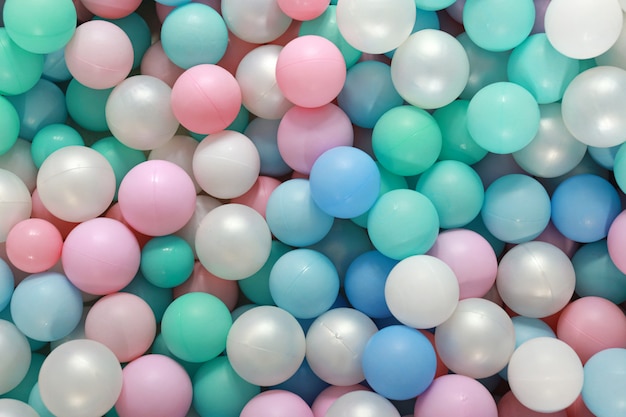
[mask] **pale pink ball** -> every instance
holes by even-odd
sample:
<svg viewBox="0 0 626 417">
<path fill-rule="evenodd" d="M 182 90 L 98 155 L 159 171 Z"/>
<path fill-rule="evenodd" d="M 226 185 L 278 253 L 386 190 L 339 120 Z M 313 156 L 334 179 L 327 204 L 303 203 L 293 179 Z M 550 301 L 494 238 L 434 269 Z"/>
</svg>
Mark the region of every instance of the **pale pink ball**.
<svg viewBox="0 0 626 417">
<path fill-rule="evenodd" d="M 161 236 L 171 234 L 182 228 L 191 218 L 195 210 L 196 194 L 195 186 L 189 175 L 180 167 L 172 162 L 161 160 L 148 160 L 133 167 L 122 180 L 119 188 L 118 199 L 122 215 L 131 227 L 141 233 L 151 236 Z"/>
<path fill-rule="evenodd" d="M 620 213 L 613 221 L 609 229 L 607 239 L 608 252 L 611 259 L 615 265 L 621 272 L 626 273 L 626 210 Z"/>
<path fill-rule="evenodd" d="M 278 5 L 285 14 L 293 19 L 304 21 L 314 19 L 322 15 L 329 5 L 329 0 L 277 0 Z"/>
<path fill-rule="evenodd" d="M 89 294 L 100 295 L 109 294 L 120 290 L 130 283 L 138 271 L 140 262 L 140 249 L 137 240 L 131 231 L 123 224 L 116 220 L 103 217 L 99 217 L 84 222 L 76 226 L 68 235 L 63 246 L 61 259 L 64 272 L 70 281 L 79 289 Z"/>
<path fill-rule="evenodd" d="M 241 90 L 234 76 L 222 67 L 210 64 L 200 64 L 192 67 L 183 72 L 176 81 L 172 88 L 171 101 L 173 111 L 180 124 L 195 133 L 202 134 L 209 134 L 218 132 L 226 128 L 234 121 L 240 110 L 242 103 L 242 95 Z"/>
<path fill-rule="evenodd" d="M 85 319 L 85 336 L 89 339 L 97 341 L 108 347 L 116 356 L 121 363 L 128 362 L 137 358 L 146 352 L 152 344 L 156 335 L 156 319 L 150 306 L 140 297 L 131 293 L 119 292 L 101 297 L 90 309 Z"/>
<path fill-rule="evenodd" d="M 103 20 L 91 20 L 78 26 L 73 36 L 65 47 L 65 58 L 68 69 L 74 78 L 84 86 L 94 89 L 106 89 L 114 87 L 126 78 L 132 69 L 134 57 L 133 47 L 127 34 L 118 26 L 113 23 Z"/>
<path fill-rule="evenodd" d="M 369 390 L 365 386 L 358 384 L 354 385 L 346 386 L 338 386 L 332 385 L 326 388 L 318 394 L 311 406 L 314 417 L 324 417 L 332 404 L 341 396 L 350 392 L 361 390 Z"/>
<path fill-rule="evenodd" d="M 63 243 L 63 239 L 61 234 L 57 228 L 51 223 L 45 220 L 36 218 L 31 218 L 22 221 L 13 226 L 7 235 L 6 244 L 7 257 L 14 266 L 23 271 L 30 273 L 36 273 L 45 271 L 54 266 L 60 260 Z"/>
<path fill-rule="evenodd" d="M 129 15 L 137 9 L 141 3 L 141 0 L 118 0 L 114 1 L 106 0 L 81 0 L 82 3 L 89 11 L 98 16 L 107 19 L 120 19 Z"/>
<path fill-rule="evenodd" d="M 123 380 L 122 389 L 115 406 L 117 414 L 121 417 L 185 417 L 191 407 L 193 392 L 192 384 L 189 376 L 182 366 L 172 359 L 166 356 L 157 354 L 150 354 L 138 358 L 127 364 L 123 371 Z"/>
<path fill-rule="evenodd" d="M 244 194 L 231 200 L 231 202 L 246 205 L 256 210 L 260 214 L 265 218 L 267 202 L 271 194 L 281 183 L 280 181 L 272 177 L 264 176 L 259 176 L 251 189 Z"/>
<path fill-rule="evenodd" d="M 140 66 L 140 71 L 142 75 L 148 75 L 159 79 L 166 83 L 168 86 L 172 87 L 178 78 L 185 70 L 173 63 L 165 53 L 160 40 L 151 45 L 146 51 L 142 58 Z"/>
<path fill-rule="evenodd" d="M 329 103 L 336 98 L 342 89 L 346 78 L 346 62 L 341 52 L 336 45 L 326 38 L 315 35 L 305 35 L 294 39 L 286 44 L 279 55 L 276 67 L 276 78 L 279 87 L 288 100 L 299 106 L 312 108 L 322 106 Z"/>
<path fill-rule="evenodd" d="M 246 405 L 240 413 L 240 417 L 313 417 L 313 413 L 311 409 L 303 399 L 294 393 L 284 390 L 277 390 L 264 391 L 252 398 Z"/>
<path fill-rule="evenodd" d="M 218 298 L 232 311 L 235 307 L 237 303 L 239 295 L 239 288 L 236 281 L 222 279 L 209 272 L 200 262 L 196 261 L 191 276 L 183 283 L 173 289 L 173 297 L 177 298 L 185 294 L 192 292 L 203 292 L 211 294 Z"/>
</svg>

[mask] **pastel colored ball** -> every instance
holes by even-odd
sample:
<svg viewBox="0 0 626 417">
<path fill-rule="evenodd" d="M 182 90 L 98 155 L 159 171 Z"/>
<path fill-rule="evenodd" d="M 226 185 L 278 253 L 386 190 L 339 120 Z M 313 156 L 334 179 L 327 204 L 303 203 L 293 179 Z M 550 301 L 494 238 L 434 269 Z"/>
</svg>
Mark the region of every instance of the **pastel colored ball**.
<svg viewBox="0 0 626 417">
<path fill-rule="evenodd" d="M 313 413 L 307 403 L 299 396 L 289 391 L 277 389 L 278 390 L 270 390 L 259 394 L 252 398 L 241 411 L 240 417 L 287 417 L 295 415 L 301 417 L 313 417 Z"/>
<path fill-rule="evenodd" d="M 185 417 L 191 405 L 193 392 L 190 378 L 182 366 L 168 356 L 151 354 L 140 357 L 131 362 L 124 368 L 122 389 L 115 405 L 115 410 L 120 417 Z"/>
<path fill-rule="evenodd" d="M 81 135 L 76 129 L 64 124 L 52 124 L 44 127 L 37 132 L 31 143 L 31 154 L 36 167 L 40 168 L 44 160 L 55 151 L 66 146 L 84 146 L 85 144 Z"/>
<path fill-rule="evenodd" d="M 522 404 L 515 396 L 512 391 L 508 391 L 498 402 L 498 417 L 522 417 L 520 416 L 528 417 L 568 417 L 566 410 L 560 410 L 553 413 L 540 413 L 532 410 Z"/>
<path fill-rule="evenodd" d="M 487 151 L 478 145 L 471 136 L 467 128 L 466 122 L 467 110 L 469 104 L 469 100 L 455 100 L 455 101 L 434 111 L 433 116 L 440 129 L 442 142 L 440 152 L 438 156 L 438 160 L 456 160 L 467 164 L 472 165 L 480 161 L 487 155 Z"/>
<path fill-rule="evenodd" d="M 108 19 L 121 19 L 133 13 L 141 4 L 141 0 L 124 0 L 113 4 L 100 0 L 80 0 L 84 7 L 92 13 L 100 17 Z"/>
<path fill-rule="evenodd" d="M 281 91 L 288 100 L 299 106 L 310 108 L 319 107 L 329 103 L 340 93 L 346 79 L 346 64 L 340 51 L 332 42 L 323 37 L 315 35 L 304 35 L 296 38 L 286 44 L 279 54 L 276 64 L 276 80 Z"/>
<path fill-rule="evenodd" d="M 0 72 L 3 78 L 0 82 L 0 90 L 3 94 L 21 94 L 27 91 L 34 86 L 43 74 L 44 66 L 44 59 L 42 55 L 27 51 L 22 48 L 15 43 L 7 32 L 6 28 L 3 27 L 0 31 L 0 38 L 2 41 L 2 46 L 0 49 L 0 56 L 3 58 L 0 65 Z"/>
<path fill-rule="evenodd" d="M 614 220 L 611 224 L 607 238 L 608 251 L 610 258 L 615 265 L 621 272 L 626 273 L 626 264 L 623 254 L 626 249 L 626 243 L 623 237 L 623 232 L 626 225 L 626 212 L 621 212 Z"/>
<path fill-rule="evenodd" d="M 96 217 L 104 213 L 111 203 L 115 194 L 116 184 L 115 175 L 112 167 L 105 157 L 93 149 L 84 146 L 73 145 L 62 148 L 54 152 L 44 160 L 37 174 L 37 187 L 42 204 L 55 216 L 65 221 L 76 222 L 85 221 Z"/>
<path fill-rule="evenodd" d="M 273 177 L 260 175 L 252 188 L 242 195 L 231 200 L 231 202 L 236 203 L 243 204 L 253 208 L 267 219 L 267 214 L 266 212 L 268 200 L 271 194 L 281 183 L 280 181 Z"/>
<path fill-rule="evenodd" d="M 90 294 L 103 295 L 118 291 L 128 285 L 139 270 L 140 258 L 140 249 L 137 240 L 131 231 L 123 224 L 117 220 L 101 217 L 83 222 L 75 227 L 67 236 L 64 244 L 61 259 L 64 271 L 71 282 L 79 289 Z"/>
<path fill-rule="evenodd" d="M 558 248 L 550 243 L 535 241 L 531 241 L 517 245 L 505 254 L 500 261 L 496 283 L 500 295 L 507 306 L 516 313 L 527 317 L 542 318 L 556 313 L 568 304 L 574 292 L 576 279 L 574 268 L 568 256 Z"/>
<path fill-rule="evenodd" d="M 178 66 L 171 61 L 164 51 L 161 41 L 160 40 L 151 44 L 144 54 L 141 61 L 140 68 L 140 73 L 144 75 L 149 75 L 160 79 L 172 88 L 176 80 L 185 70 L 185 69 Z"/>
<path fill-rule="evenodd" d="M 292 172 L 292 168 L 286 163 L 280 153 L 278 146 L 278 130 L 282 119 L 275 120 L 256 118 L 249 122 L 243 132 L 254 144 L 258 151 L 260 159 L 260 175 L 277 178 Z"/>
<path fill-rule="evenodd" d="M 11 298 L 14 290 L 15 284 L 14 275 L 12 269 L 6 261 L 2 260 L 0 263 L 0 311 L 3 311 L 10 303 Z"/>
<path fill-rule="evenodd" d="M 108 21 L 100 20 L 92 20 L 78 26 L 72 38 L 65 47 L 65 57 L 67 66 L 72 76 L 85 86 L 96 89 L 107 89 L 115 86 L 124 80 L 132 70 L 134 55 L 132 44 L 128 36 L 120 27 Z"/>
<path fill-rule="evenodd" d="M 607 240 L 602 240 L 586 244 L 580 247 L 572 257 L 572 261 L 576 274 L 576 282 L 575 293 L 582 297 L 591 296 L 597 296 L 605 298 L 616 304 L 620 304 L 626 300 L 626 275 L 616 267 L 609 254 Z"/>
<path fill-rule="evenodd" d="M 344 386 L 331 385 L 320 392 L 311 405 L 312 410 L 315 417 L 321 417 L 325 416 L 327 411 L 333 403 L 343 395 L 353 391 L 362 390 L 367 390 L 369 389 L 359 384 Z"/>
<path fill-rule="evenodd" d="M 184 127 L 196 133 L 203 134 L 209 134 L 219 132 L 231 124 L 239 113 L 242 102 L 242 96 L 241 89 L 234 76 L 222 67 L 212 64 L 200 64 L 189 68 L 178 77 L 172 88 L 171 97 L 171 105 L 175 116 Z"/>
<path fill-rule="evenodd" d="M 19 116 L 16 110 L 10 102 L 3 97 L 0 101 L 0 123 L 6 130 L 6 134 L 0 142 L 0 155 L 6 154 L 13 146 L 17 142 L 20 126 Z"/>
<path fill-rule="evenodd" d="M 141 273 L 138 273 L 129 284 L 120 291 L 121 292 L 132 294 L 139 297 L 148 304 L 156 320 L 157 324 L 161 322 L 164 312 L 173 299 L 174 298 L 172 290 L 158 287 L 149 282 L 143 277 Z"/>
<path fill-rule="evenodd" d="M 347 393 L 341 396 L 328 407 L 325 417 L 357 417 L 367 415 L 385 417 L 400 417 L 400 413 L 390 400 L 379 394 L 366 390 L 356 390 Z"/>
<path fill-rule="evenodd" d="M 0 401 L 0 412 L 8 417 L 15 417 L 19 416 L 24 417 L 39 417 L 38 412 L 32 407 L 28 404 L 22 401 L 10 398 L 2 398 Z"/>
<path fill-rule="evenodd" d="M 154 159 L 170 161 L 183 168 L 192 179 L 197 193 L 201 192 L 201 189 L 194 177 L 192 168 L 193 156 L 198 146 L 199 142 L 189 135 L 175 135 L 163 145 L 151 150 L 147 159 L 152 160 Z M 145 156 L 142 152 L 141 154 L 145 159 Z"/>
<path fill-rule="evenodd" d="M 140 269 L 147 280 L 159 287 L 167 288 L 171 288 L 181 284 L 190 277 L 194 267 L 194 254 L 192 248 L 183 238 L 172 235 L 155 237 L 146 243 L 142 250 Z"/>
<path fill-rule="evenodd" d="M 272 268 L 276 262 L 281 256 L 290 251 L 292 247 L 286 245 L 279 240 L 272 240 L 270 252 L 268 259 L 259 271 L 247 278 L 237 281 L 238 286 L 242 293 L 252 302 L 257 305 L 275 305 L 269 287 L 269 278 Z"/>
<path fill-rule="evenodd" d="M 17 223 L 30 217 L 32 206 L 32 199 L 29 191 L 25 184 L 17 175 L 10 171 L 4 169 L 0 169 L 0 183 L 2 187 L 0 190 L 0 196 L 4 202 L 0 209 L 0 241 L 5 242 L 10 231 Z"/>
<path fill-rule="evenodd" d="M 294 19 L 302 21 L 314 19 L 318 17 L 328 8 L 329 4 L 328 0 L 278 0 L 278 5 L 285 14 Z"/>
<path fill-rule="evenodd" d="M 63 241 L 62 235 L 53 224 L 43 219 L 32 218 L 21 221 L 12 228 L 7 237 L 6 246 L 6 253 L 9 260 L 14 266 L 23 271 L 30 273 L 35 273 L 42 272 L 54 266 L 60 260 Z"/>
<path fill-rule="evenodd" d="M 229 30 L 237 37 L 247 42 L 257 44 L 262 44 L 272 42 L 286 32 L 292 21 L 292 19 L 281 10 L 277 1 L 269 0 L 226 0 L 221 3 L 222 15 Z"/>
<path fill-rule="evenodd" d="M 150 236 L 162 236 L 174 233 L 183 227 L 191 218 L 195 210 L 196 196 L 195 186 L 187 173 L 177 165 L 169 161 L 157 160 L 150 160 L 137 165 L 128 172 L 121 182 L 118 193 L 118 199 L 123 217 L 133 229 Z"/>
<path fill-rule="evenodd" d="M 106 119 L 105 107 L 112 88 L 102 89 L 95 89 L 84 86 L 73 77 L 66 88 L 65 98 L 68 114 L 77 125 L 86 129 L 97 132 L 103 132 L 109 130 Z"/>
<path fill-rule="evenodd" d="M 619 390 L 615 389 L 623 384 L 624 376 L 624 358 L 626 358 L 626 349 L 618 348 L 604 350 L 593 356 L 584 366 L 584 379 L 582 391 L 582 398 L 587 408 L 596 415 L 602 416 L 617 415 L 624 413 L 624 405 L 620 398 Z"/>
<path fill-rule="evenodd" d="M 4 353 L 0 359 L 0 370 L 2 370 L 3 377 L 0 383 L 0 392 L 4 394 L 10 391 L 19 385 L 26 375 L 30 367 L 32 355 L 28 340 L 24 334 L 11 322 L 6 320 L 0 320 L 0 346 L 2 346 Z"/>
</svg>

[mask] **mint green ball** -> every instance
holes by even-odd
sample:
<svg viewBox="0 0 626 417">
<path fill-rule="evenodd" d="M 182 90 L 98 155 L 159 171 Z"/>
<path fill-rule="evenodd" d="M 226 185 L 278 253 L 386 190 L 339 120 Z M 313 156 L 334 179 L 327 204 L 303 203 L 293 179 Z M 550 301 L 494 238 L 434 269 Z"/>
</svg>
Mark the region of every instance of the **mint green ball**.
<svg viewBox="0 0 626 417">
<path fill-rule="evenodd" d="M 194 265 L 194 253 L 189 243 L 180 237 L 172 235 L 154 237 L 148 241 L 142 249 L 141 254 L 140 269 L 146 279 L 155 286 L 163 288 L 172 288 L 181 284 L 187 280 L 193 271 Z"/>
<path fill-rule="evenodd" d="M 112 136 L 110 136 L 99 140 L 92 144 L 91 148 L 95 150 L 104 156 L 113 168 L 116 180 L 116 192 L 114 200 L 117 201 L 117 192 L 124 176 L 135 166 L 147 160 L 145 154 L 141 151 L 128 147 Z"/>
<path fill-rule="evenodd" d="M 112 91 L 112 88 L 99 90 L 89 88 L 79 83 L 76 79 L 72 79 L 68 85 L 66 91 L 65 100 L 68 113 L 73 120 L 82 128 L 96 132 L 104 132 L 108 130 L 105 113 L 105 108 L 108 98 Z"/>
<path fill-rule="evenodd" d="M 24 93 L 30 89 L 35 85 L 42 75 L 44 66 L 44 56 L 27 51 L 17 45 L 9 36 L 5 28 L 0 27 L 0 94 L 7 95 L 15 95 Z"/>
<path fill-rule="evenodd" d="M 242 293 L 252 302 L 258 305 L 276 305 L 271 295 L 269 285 L 269 278 L 271 270 L 278 259 L 283 255 L 293 249 L 279 240 L 273 240 L 272 242 L 270 254 L 268 259 L 261 269 L 256 273 L 249 277 L 238 281 L 237 282 Z"/>
<path fill-rule="evenodd" d="M 481 160 L 489 153 L 483 148 L 477 144 L 470 134 L 467 128 L 467 111 L 469 104 L 469 100 L 456 100 L 448 105 L 438 109 L 433 113 L 433 117 L 437 122 L 441 130 L 442 136 L 442 148 L 439 156 L 439 160 L 456 160 L 471 165 Z"/>
<path fill-rule="evenodd" d="M 31 149 L 31 154 L 36 167 L 40 168 L 46 158 L 57 150 L 67 146 L 85 146 L 84 141 L 80 133 L 70 126 L 55 123 L 44 127 L 37 132 L 32 140 Z"/>
<path fill-rule="evenodd" d="M 10 150 L 17 141 L 20 129 L 20 118 L 13 104 L 0 95 L 0 130 L 2 133 L 0 136 L 0 155 L 4 154 Z"/>
<path fill-rule="evenodd" d="M 202 292 L 191 292 L 178 297 L 168 306 L 161 323 L 161 330 L 165 344 L 172 354 L 181 359 L 190 362 L 205 362 L 219 356 L 225 349 L 227 336 L 232 324 L 232 319 L 229 309 L 220 299 L 213 295 Z"/>
</svg>

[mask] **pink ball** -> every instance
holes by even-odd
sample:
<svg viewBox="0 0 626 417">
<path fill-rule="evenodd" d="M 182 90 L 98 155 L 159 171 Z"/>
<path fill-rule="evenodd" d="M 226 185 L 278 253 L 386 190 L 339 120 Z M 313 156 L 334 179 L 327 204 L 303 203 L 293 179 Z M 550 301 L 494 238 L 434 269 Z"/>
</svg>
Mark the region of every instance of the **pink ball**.
<svg viewBox="0 0 626 417">
<path fill-rule="evenodd" d="M 45 220 L 36 218 L 31 218 L 22 221 L 13 226 L 7 235 L 6 244 L 7 257 L 14 266 L 23 271 L 30 273 L 36 273 L 45 271 L 54 266 L 60 260 L 63 243 L 63 239 L 58 229 L 51 223 Z"/>
<path fill-rule="evenodd" d="M 346 386 L 339 386 L 331 385 L 320 392 L 313 402 L 311 407 L 314 417 L 324 417 L 332 404 L 340 397 L 350 392 L 361 390 L 369 390 L 365 386 L 358 384 L 354 385 Z"/>
<path fill-rule="evenodd" d="M 497 405 L 499 417 L 568 417 L 568 413 L 564 410 L 551 413 L 540 413 L 532 410 L 521 404 L 511 391 L 509 391 L 501 398 Z"/>
<path fill-rule="evenodd" d="M 463 229 L 452 229 L 440 233 L 428 254 L 438 258 L 446 263 L 454 272 L 459 282 L 460 290 L 460 299 L 483 297 L 495 283 L 498 265 L 496 255 L 492 247 L 486 239 L 474 231 Z"/>
<path fill-rule="evenodd" d="M 141 75 L 149 75 L 159 79 L 166 83 L 168 86 L 172 87 L 177 79 L 185 70 L 173 63 L 165 53 L 160 40 L 151 45 L 146 51 L 142 58 L 140 69 Z"/>
<path fill-rule="evenodd" d="M 283 390 L 269 390 L 255 396 L 249 401 L 240 413 L 240 417 L 313 417 L 313 413 L 311 409 L 303 399 L 297 395 L 291 392 Z"/>
<path fill-rule="evenodd" d="M 86 338 L 100 342 L 109 348 L 116 356 L 121 363 L 128 362 L 137 358 L 146 352 L 152 344 L 156 335 L 156 319 L 150 306 L 140 297 L 130 293 L 119 292 L 101 297 L 91 308 L 87 314 L 85 322 L 85 334 Z"/>
<path fill-rule="evenodd" d="M 330 149 L 339 146 L 352 146 L 354 141 L 354 132 L 350 120 L 343 110 L 334 104 L 330 103 L 317 108 L 308 108 L 295 106 L 288 110 L 281 120 L 277 132 L 277 143 L 280 154 L 286 164 L 299 173 L 309 174 L 314 162 L 321 154 Z"/>
<path fill-rule="evenodd" d="M 200 262 L 196 261 L 191 276 L 183 283 L 173 289 L 173 297 L 177 298 L 185 294 L 192 292 L 203 292 L 211 294 L 218 298 L 232 311 L 237 304 L 239 293 L 239 288 L 236 281 L 222 279 L 209 272 Z"/>
<path fill-rule="evenodd" d="M 107 0 L 81 0 L 82 3 L 89 11 L 98 16 L 107 19 L 120 19 L 129 15 L 137 9 L 141 3 L 141 0 L 118 0 L 114 2 Z"/>
<path fill-rule="evenodd" d="M 329 0 L 277 0 L 278 5 L 284 13 L 293 19 L 304 21 L 314 19 L 322 15 L 329 5 Z"/>
<path fill-rule="evenodd" d="M 608 252 L 611 259 L 616 266 L 621 272 L 626 273 L 626 209 L 616 217 L 610 227 L 607 238 Z"/>
<path fill-rule="evenodd" d="M 180 124 L 195 133 L 202 134 L 209 134 L 218 132 L 226 128 L 234 121 L 240 110 L 242 103 L 242 95 L 241 90 L 234 76 L 222 67 L 210 64 L 202 64 L 191 67 L 182 73 L 172 88 L 171 102 L 173 111 Z"/>
<path fill-rule="evenodd" d="M 148 236 L 141 233 L 132 228 L 124 218 L 121 212 L 119 202 L 115 202 L 104 214 L 103 218 L 104 217 L 110 218 L 118 221 L 125 225 L 134 235 L 138 242 L 141 249 L 153 236 Z"/>
<path fill-rule="evenodd" d="M 74 78 L 84 86 L 94 89 L 106 89 L 114 87 L 126 78 L 132 69 L 134 57 L 133 47 L 127 34 L 118 26 L 113 23 L 103 20 L 92 20 L 78 26 L 72 38 L 65 47 L 65 58 L 68 69 Z"/>
<path fill-rule="evenodd" d="M 271 194 L 281 183 L 280 181 L 272 177 L 263 176 L 259 176 L 251 189 L 244 194 L 231 200 L 231 202 L 246 205 L 254 209 L 265 218 L 267 202 Z"/>
<path fill-rule="evenodd" d="M 481 383 L 474 379 L 463 375 L 451 374 L 436 378 L 427 390 L 417 398 L 414 410 L 414 416 L 456 417 L 461 415 L 465 417 L 498 417 L 497 406 L 491 394 Z"/>
<path fill-rule="evenodd" d="M 119 188 L 118 199 L 122 215 L 131 227 L 141 233 L 151 236 L 162 236 L 174 233 L 183 227 L 191 218 L 195 210 L 196 195 L 195 186 L 189 175 L 180 167 L 172 162 L 161 160 L 148 160 L 133 167 L 122 180 Z"/>
<path fill-rule="evenodd" d="M 136 359 L 128 364 L 123 370 L 123 382 L 121 392 L 115 405 L 115 409 L 120 417 L 185 417 L 191 407 L 193 391 L 190 377 L 181 365 L 174 360 L 164 355 L 150 354 Z"/>
<path fill-rule="evenodd" d="M 61 260 L 64 271 L 69 280 L 79 289 L 89 294 L 102 295 L 109 294 L 120 290 L 130 283 L 139 270 L 140 258 L 140 249 L 137 240 L 131 231 L 119 221 L 103 217 L 99 217 L 84 222 L 76 226 L 68 235 L 63 246 Z"/>
<path fill-rule="evenodd" d="M 611 348 L 626 348 L 626 316 L 618 306 L 605 298 L 590 296 L 581 298 L 572 302 L 564 308 L 560 315 L 557 326 L 557 337 L 572 347 L 580 358 L 583 364 L 592 356 L 599 351 Z"/>
<path fill-rule="evenodd" d="M 343 87 L 346 77 L 346 62 L 337 46 L 328 39 L 315 35 L 305 35 L 288 42 L 279 54 L 276 66 L 276 77 L 278 85 L 286 98 L 298 106 L 313 108 L 325 105 L 335 99 Z"/>
</svg>

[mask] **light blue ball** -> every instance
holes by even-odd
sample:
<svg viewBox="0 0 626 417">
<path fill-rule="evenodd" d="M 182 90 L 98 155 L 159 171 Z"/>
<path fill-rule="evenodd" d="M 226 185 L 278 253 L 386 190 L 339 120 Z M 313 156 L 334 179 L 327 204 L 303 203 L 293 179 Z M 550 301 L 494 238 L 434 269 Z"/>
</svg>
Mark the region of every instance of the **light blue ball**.
<svg viewBox="0 0 626 417">
<path fill-rule="evenodd" d="M 13 293 L 15 284 L 14 281 L 14 276 L 12 271 L 8 264 L 2 259 L 0 259 L 0 311 L 3 311 L 9 304 L 11 300 Z"/>
<path fill-rule="evenodd" d="M 67 67 L 65 59 L 65 48 L 62 48 L 57 51 L 46 54 L 44 58 L 43 70 L 42 77 L 53 82 L 61 82 L 71 80 L 72 76 Z"/>
<path fill-rule="evenodd" d="M 470 67 L 470 73 L 466 88 L 460 93 L 460 99 L 470 100 L 476 92 L 488 85 L 497 82 L 507 81 L 507 67 L 510 51 L 492 51 L 486 50 L 475 44 L 465 31 L 456 37 L 463 47 L 468 56 Z"/>
<path fill-rule="evenodd" d="M 622 145 L 617 145 L 615 146 L 606 148 L 604 147 L 598 147 L 588 146 L 587 148 L 589 156 L 599 165 L 608 170 L 613 170 L 615 161 L 616 155 Z"/>
<path fill-rule="evenodd" d="M 598 352 L 588 360 L 584 366 L 584 379 L 582 391 L 582 397 L 585 404 L 589 410 L 597 416 L 602 417 L 616 417 L 626 416 L 626 404 L 623 389 L 626 384 L 626 349 L 620 348 L 612 348 Z"/>
<path fill-rule="evenodd" d="M 44 272 L 31 275 L 21 281 L 15 289 L 10 305 L 12 318 L 20 331 L 30 338 L 41 341 L 51 341 L 60 339 L 71 333 L 80 321 L 83 309 L 83 302 L 81 293 L 64 275 L 56 272 Z"/>
<path fill-rule="evenodd" d="M 271 295 L 277 306 L 287 311 L 297 318 L 304 319 L 315 318 L 330 308 L 336 300 L 339 291 L 340 283 L 338 273 L 332 262 L 324 255 L 317 251 L 309 249 L 294 249 L 280 257 L 271 269 L 269 282 Z"/>
<path fill-rule="evenodd" d="M 292 172 L 292 168 L 285 163 L 278 149 L 277 138 L 278 127 L 280 123 L 280 119 L 276 120 L 271 120 L 260 118 L 254 118 L 247 126 L 243 132 L 254 144 L 259 152 L 260 162 L 260 175 L 275 177 L 279 177 L 288 174 Z"/>
<path fill-rule="evenodd" d="M 572 262 L 576 275 L 576 282 L 575 291 L 580 297 L 593 296 L 603 297 L 617 304 L 620 304 L 626 301 L 626 275 L 616 267 L 609 255 L 606 238 L 596 242 L 588 243 L 580 247 L 572 257 Z"/>
<path fill-rule="evenodd" d="M 495 180 L 487 189 L 481 215 L 485 225 L 491 234 L 501 241 L 511 243 L 523 243 L 534 239 L 542 233 L 550 221 L 551 205 L 549 196 L 544 187 L 536 180 L 529 176 L 521 174 L 509 174 Z"/>
<path fill-rule="evenodd" d="M 531 339 L 539 337 L 550 337 L 555 338 L 556 336 L 554 332 L 547 323 L 540 319 L 536 318 L 531 318 L 523 316 L 516 316 L 512 318 L 515 334 L 515 347 L 517 348 L 523 343 Z M 508 366 L 499 372 L 500 377 L 508 381 Z"/>
<path fill-rule="evenodd" d="M 293 376 L 281 384 L 273 386 L 269 389 L 279 389 L 291 392 L 297 395 L 305 401 L 310 407 L 319 394 L 326 388 L 331 385 L 325 382 L 316 375 L 311 368 L 306 359 L 305 359 Z"/>
</svg>

